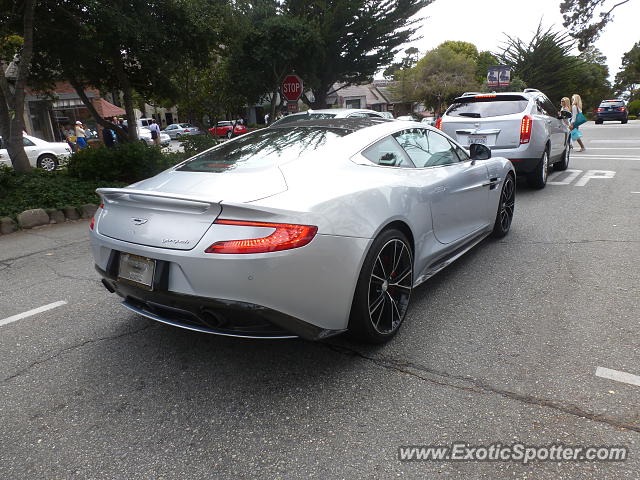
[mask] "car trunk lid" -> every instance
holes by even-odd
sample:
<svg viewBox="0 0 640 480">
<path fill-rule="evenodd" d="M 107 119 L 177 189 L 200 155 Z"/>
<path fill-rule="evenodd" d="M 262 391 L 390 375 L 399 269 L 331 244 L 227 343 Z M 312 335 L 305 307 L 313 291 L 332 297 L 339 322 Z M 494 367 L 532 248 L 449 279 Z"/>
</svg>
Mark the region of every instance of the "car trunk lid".
<svg viewBox="0 0 640 480">
<path fill-rule="evenodd" d="M 180 250 L 190 250 L 194 248 L 220 213 L 222 200 L 237 203 L 253 201 L 283 192 L 287 187 L 279 168 L 269 168 L 246 171 L 236 171 L 217 174 L 169 171 L 129 187 L 120 189 L 105 188 L 97 190 L 103 200 L 103 207 L 96 226 L 98 233 L 118 240 L 147 246 Z"/>
</svg>

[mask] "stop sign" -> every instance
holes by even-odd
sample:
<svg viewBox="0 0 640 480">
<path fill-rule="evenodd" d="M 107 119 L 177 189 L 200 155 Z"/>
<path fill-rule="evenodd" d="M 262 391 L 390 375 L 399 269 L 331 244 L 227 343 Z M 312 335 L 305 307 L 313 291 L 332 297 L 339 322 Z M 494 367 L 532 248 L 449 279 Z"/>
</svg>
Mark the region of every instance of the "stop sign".
<svg viewBox="0 0 640 480">
<path fill-rule="evenodd" d="M 285 77 L 282 84 L 282 94 L 286 100 L 290 102 L 294 102 L 298 100 L 302 94 L 303 90 L 303 84 L 302 80 L 298 76 L 294 74 L 290 74 Z"/>
</svg>

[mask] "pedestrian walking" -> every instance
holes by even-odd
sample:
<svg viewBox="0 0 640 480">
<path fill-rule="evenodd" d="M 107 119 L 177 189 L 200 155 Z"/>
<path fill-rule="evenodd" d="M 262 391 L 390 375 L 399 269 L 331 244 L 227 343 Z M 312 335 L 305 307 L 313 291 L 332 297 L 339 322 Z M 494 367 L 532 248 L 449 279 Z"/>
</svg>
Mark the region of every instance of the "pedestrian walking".
<svg viewBox="0 0 640 480">
<path fill-rule="evenodd" d="M 268 125 L 269 123 L 270 115 L 271 114 L 267 113 L 264 115 L 264 119 L 265 125 Z"/>
<path fill-rule="evenodd" d="M 561 107 L 560 111 L 563 112 L 567 112 L 572 115 L 571 106 L 571 100 L 567 97 L 563 97 L 561 100 Z M 570 124 L 570 119 L 566 118 L 563 117 L 562 121 L 563 121 L 568 128 Z"/>
<path fill-rule="evenodd" d="M 155 119 L 150 122 L 149 129 L 151 132 L 151 137 L 153 141 L 155 146 L 160 146 L 160 129 Z"/>
<path fill-rule="evenodd" d="M 76 144 L 78 149 L 81 150 L 88 147 L 88 144 L 86 140 L 86 134 L 84 126 L 81 121 L 76 121 L 75 126 L 75 130 Z"/>
<path fill-rule="evenodd" d="M 582 101 L 580 95 L 574 94 L 571 99 L 572 105 L 571 109 L 572 115 L 570 126 L 571 132 L 571 140 L 575 141 L 579 144 L 581 148 L 578 152 L 584 152 L 586 149 L 582 140 L 583 134 L 579 130 L 579 126 L 587 122 L 586 118 L 582 112 Z"/>
</svg>

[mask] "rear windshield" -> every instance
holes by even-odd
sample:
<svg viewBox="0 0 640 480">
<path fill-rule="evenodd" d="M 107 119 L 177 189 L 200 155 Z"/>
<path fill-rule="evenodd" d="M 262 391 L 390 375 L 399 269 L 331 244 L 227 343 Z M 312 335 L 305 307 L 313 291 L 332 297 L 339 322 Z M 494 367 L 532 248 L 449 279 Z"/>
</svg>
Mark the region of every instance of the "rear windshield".
<svg viewBox="0 0 640 480">
<path fill-rule="evenodd" d="M 519 96 L 513 96 L 499 95 L 494 97 L 478 97 L 458 98 L 449 108 L 446 113 L 448 116 L 458 117 L 481 118 L 498 116 L 515 114 L 523 112 L 528 104 L 528 100 Z"/>
<path fill-rule="evenodd" d="M 350 130 L 334 128 L 306 127 L 291 127 L 289 128 L 265 129 L 243 136 L 197 155 L 178 168 L 177 171 L 220 172 L 236 168 L 253 168 L 266 166 L 294 159 L 302 155 L 313 151 L 323 146 L 332 140 L 350 134 Z"/>
<path fill-rule="evenodd" d="M 603 101 L 600 105 L 599 107 L 620 107 L 624 106 L 624 103 L 619 101 Z"/>
</svg>

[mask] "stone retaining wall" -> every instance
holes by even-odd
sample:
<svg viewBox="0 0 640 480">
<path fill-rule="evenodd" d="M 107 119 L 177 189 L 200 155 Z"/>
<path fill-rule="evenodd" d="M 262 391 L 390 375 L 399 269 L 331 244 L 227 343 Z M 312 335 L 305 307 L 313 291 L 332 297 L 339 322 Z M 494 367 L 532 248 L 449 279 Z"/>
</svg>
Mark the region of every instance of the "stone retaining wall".
<svg viewBox="0 0 640 480">
<path fill-rule="evenodd" d="M 35 209 L 27 210 L 17 215 L 17 222 L 9 217 L 4 217 L 0 218 L 0 235 L 6 235 L 14 232 L 20 229 L 30 229 L 39 226 L 50 224 L 64 223 L 67 220 L 90 219 L 95 213 L 99 206 L 92 204 L 87 204 L 80 207 L 70 206 L 59 209 Z"/>
</svg>

